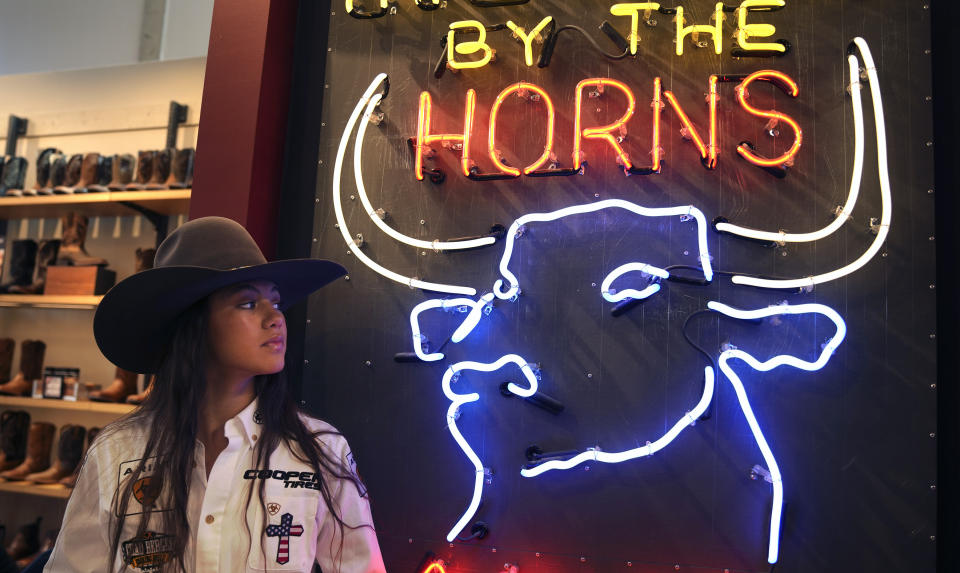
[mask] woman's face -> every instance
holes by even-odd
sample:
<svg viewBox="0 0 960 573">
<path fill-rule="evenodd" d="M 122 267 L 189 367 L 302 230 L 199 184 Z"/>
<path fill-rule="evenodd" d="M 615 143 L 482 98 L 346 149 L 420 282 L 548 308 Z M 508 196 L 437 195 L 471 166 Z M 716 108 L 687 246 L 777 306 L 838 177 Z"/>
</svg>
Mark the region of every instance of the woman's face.
<svg viewBox="0 0 960 573">
<path fill-rule="evenodd" d="M 209 299 L 208 314 L 208 332 L 209 366 L 230 377 L 250 377 L 278 372 L 283 369 L 287 334 L 284 316 L 278 308 L 281 299 L 275 283 L 259 280 L 226 287 L 212 294 Z"/>
</svg>

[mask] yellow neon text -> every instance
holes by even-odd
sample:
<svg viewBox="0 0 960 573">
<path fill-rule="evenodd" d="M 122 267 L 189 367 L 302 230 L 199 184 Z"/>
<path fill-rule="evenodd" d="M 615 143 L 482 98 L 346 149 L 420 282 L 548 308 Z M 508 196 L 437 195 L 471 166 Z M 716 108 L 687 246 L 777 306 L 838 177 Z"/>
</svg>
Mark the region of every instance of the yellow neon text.
<svg viewBox="0 0 960 573">
<path fill-rule="evenodd" d="M 630 42 L 630 54 L 637 54 L 637 45 L 639 41 L 638 27 L 639 21 L 639 15 L 641 11 L 645 11 L 658 10 L 660 7 L 659 3 L 651 2 L 645 2 L 641 3 L 622 3 L 611 6 L 610 13 L 615 16 L 631 16 L 631 28 L 629 40 Z"/>
<path fill-rule="evenodd" d="M 676 55 L 683 55 L 683 41 L 686 36 L 692 34 L 707 33 L 712 35 L 715 51 L 718 55 L 722 53 L 722 34 L 723 12 L 723 2 L 718 2 L 715 7 L 714 17 L 713 15 L 714 25 L 692 25 L 684 27 L 684 10 L 679 5 L 676 9 Z"/>
<path fill-rule="evenodd" d="M 529 34 L 525 33 L 524 29 L 518 26 L 513 21 L 507 21 L 507 25 L 521 41 L 524 45 L 525 62 L 528 67 L 533 66 L 532 47 L 531 43 L 534 38 L 538 37 L 540 33 L 552 20 L 552 16 L 547 16 L 540 21 L 537 26 L 533 28 Z"/>
<path fill-rule="evenodd" d="M 475 20 L 452 22 L 449 26 L 449 30 L 447 38 L 447 65 L 452 69 L 459 69 L 480 68 L 487 64 L 492 58 L 493 50 L 486 42 L 486 30 L 483 24 Z M 456 45 L 455 38 L 455 30 L 471 28 L 477 31 L 479 35 L 478 40 L 462 42 Z M 472 61 L 457 61 L 454 54 L 468 55 L 483 51 L 483 56 L 480 60 Z"/>
<path fill-rule="evenodd" d="M 765 11 L 770 8 L 782 8 L 785 4 L 784 0 L 744 0 L 738 9 L 738 18 L 737 41 L 742 49 L 750 51 L 774 51 L 782 53 L 787 50 L 782 44 L 774 42 L 770 43 L 762 43 L 750 42 L 748 38 L 755 37 L 760 38 L 773 36 L 776 32 L 776 28 L 772 25 L 764 23 L 747 24 L 748 13 L 752 11 Z"/>
</svg>

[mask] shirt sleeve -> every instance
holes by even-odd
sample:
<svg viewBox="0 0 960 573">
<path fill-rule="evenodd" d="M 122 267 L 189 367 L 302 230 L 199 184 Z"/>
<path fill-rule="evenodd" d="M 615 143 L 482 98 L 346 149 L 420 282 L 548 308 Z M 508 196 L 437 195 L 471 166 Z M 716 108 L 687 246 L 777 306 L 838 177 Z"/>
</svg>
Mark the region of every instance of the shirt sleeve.
<svg viewBox="0 0 960 573">
<path fill-rule="evenodd" d="M 321 497 L 318 512 L 323 515 L 319 528 L 317 543 L 317 561 L 323 572 L 336 571 L 343 573 L 386 573 L 374 527 L 367 490 L 359 490 L 350 480 L 339 480 L 330 487 L 332 499 L 344 522 L 342 550 L 340 546 L 340 527 L 334 518 L 329 514 Z M 331 452 L 356 476 L 356 469 L 352 454 L 345 440 L 340 439 Z"/>
<path fill-rule="evenodd" d="M 101 499 L 99 466 L 96 454 L 92 450 L 86 457 L 75 487 L 66 508 L 61 528 L 50 558 L 44 570 L 45 573 L 90 573 L 107 571 L 108 563 L 112 561 L 109 556 L 109 546 L 105 536 L 106 524 L 101 523 Z"/>
</svg>

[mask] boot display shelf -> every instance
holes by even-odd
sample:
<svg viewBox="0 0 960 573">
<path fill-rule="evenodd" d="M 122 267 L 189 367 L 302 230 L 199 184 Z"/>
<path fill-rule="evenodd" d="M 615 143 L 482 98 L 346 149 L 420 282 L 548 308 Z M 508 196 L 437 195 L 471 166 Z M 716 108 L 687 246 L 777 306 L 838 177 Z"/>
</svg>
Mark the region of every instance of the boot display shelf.
<svg viewBox="0 0 960 573">
<path fill-rule="evenodd" d="M 85 400 L 76 402 L 64 400 L 6 396 L 0 396 L 0 409 L 15 408 L 37 408 L 57 410 L 78 411 L 112 414 L 117 416 L 131 412 L 136 406 L 127 404 L 89 401 Z"/>
<path fill-rule="evenodd" d="M 0 308 L 13 308 L 22 307 L 88 310 L 95 309 L 102 299 L 103 295 L 32 295 L 10 294 L 0 294 Z"/>
<path fill-rule="evenodd" d="M 136 214 L 136 210 L 128 205 L 132 204 L 160 215 L 175 215 L 188 212 L 191 189 L 177 190 L 145 191 L 128 191 L 101 193 L 90 193 L 27 197 L 0 197 L 0 219 L 58 218 L 70 212 L 91 216 L 130 216 Z"/>
<path fill-rule="evenodd" d="M 24 495 L 30 495 L 66 499 L 70 496 L 72 489 L 59 484 L 43 485 L 21 482 L 8 482 L 0 479 L 0 492 L 6 492 Z"/>
</svg>

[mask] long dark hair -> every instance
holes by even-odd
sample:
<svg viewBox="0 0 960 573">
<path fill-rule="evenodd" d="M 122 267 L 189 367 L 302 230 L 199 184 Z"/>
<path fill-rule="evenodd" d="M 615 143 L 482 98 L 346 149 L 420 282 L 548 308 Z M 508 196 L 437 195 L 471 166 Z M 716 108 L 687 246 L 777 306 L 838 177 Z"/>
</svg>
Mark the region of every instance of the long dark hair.
<svg viewBox="0 0 960 573">
<path fill-rule="evenodd" d="M 178 319 L 171 339 L 153 383 L 153 387 L 139 408 L 104 429 L 97 441 L 109 440 L 114 432 L 133 426 L 147 428 L 148 434 L 141 462 L 118 488 L 111 503 L 110 550 L 108 570 L 112 570 L 118 551 L 129 500 L 148 460 L 154 458 L 162 463 L 153 463 L 149 486 L 151 496 L 160 494 L 166 508 L 157 511 L 147 503 L 137 533 L 138 538 L 145 534 L 155 512 L 163 531 L 171 536 L 171 559 L 163 569 L 185 571 L 184 554 L 191 530 L 187 514 L 190 479 L 195 468 L 195 444 L 197 433 L 199 407 L 206 394 L 205 372 L 207 327 L 207 299 L 203 299 L 183 313 Z M 286 445 L 295 457 L 310 466 L 319 480 L 319 492 L 338 528 L 339 538 L 338 561 L 343 546 L 344 526 L 353 529 L 370 524 L 349 525 L 344 522 L 331 496 L 330 481 L 345 480 L 353 482 L 359 491 L 365 491 L 358 479 L 343 460 L 335 459 L 322 448 L 318 436 L 335 432 L 312 432 L 300 417 L 301 412 L 288 387 L 284 372 L 254 377 L 254 389 L 262 422 L 261 436 L 254 448 L 257 467 L 268 467 L 271 454 L 281 443 Z M 261 511 L 264 504 L 264 480 L 255 480 L 259 482 L 257 492 Z M 247 507 L 251 503 L 254 479 L 248 482 Z M 262 531 L 258 545 L 263 549 L 264 540 Z M 249 524 L 244 520 L 249 538 Z"/>
</svg>

